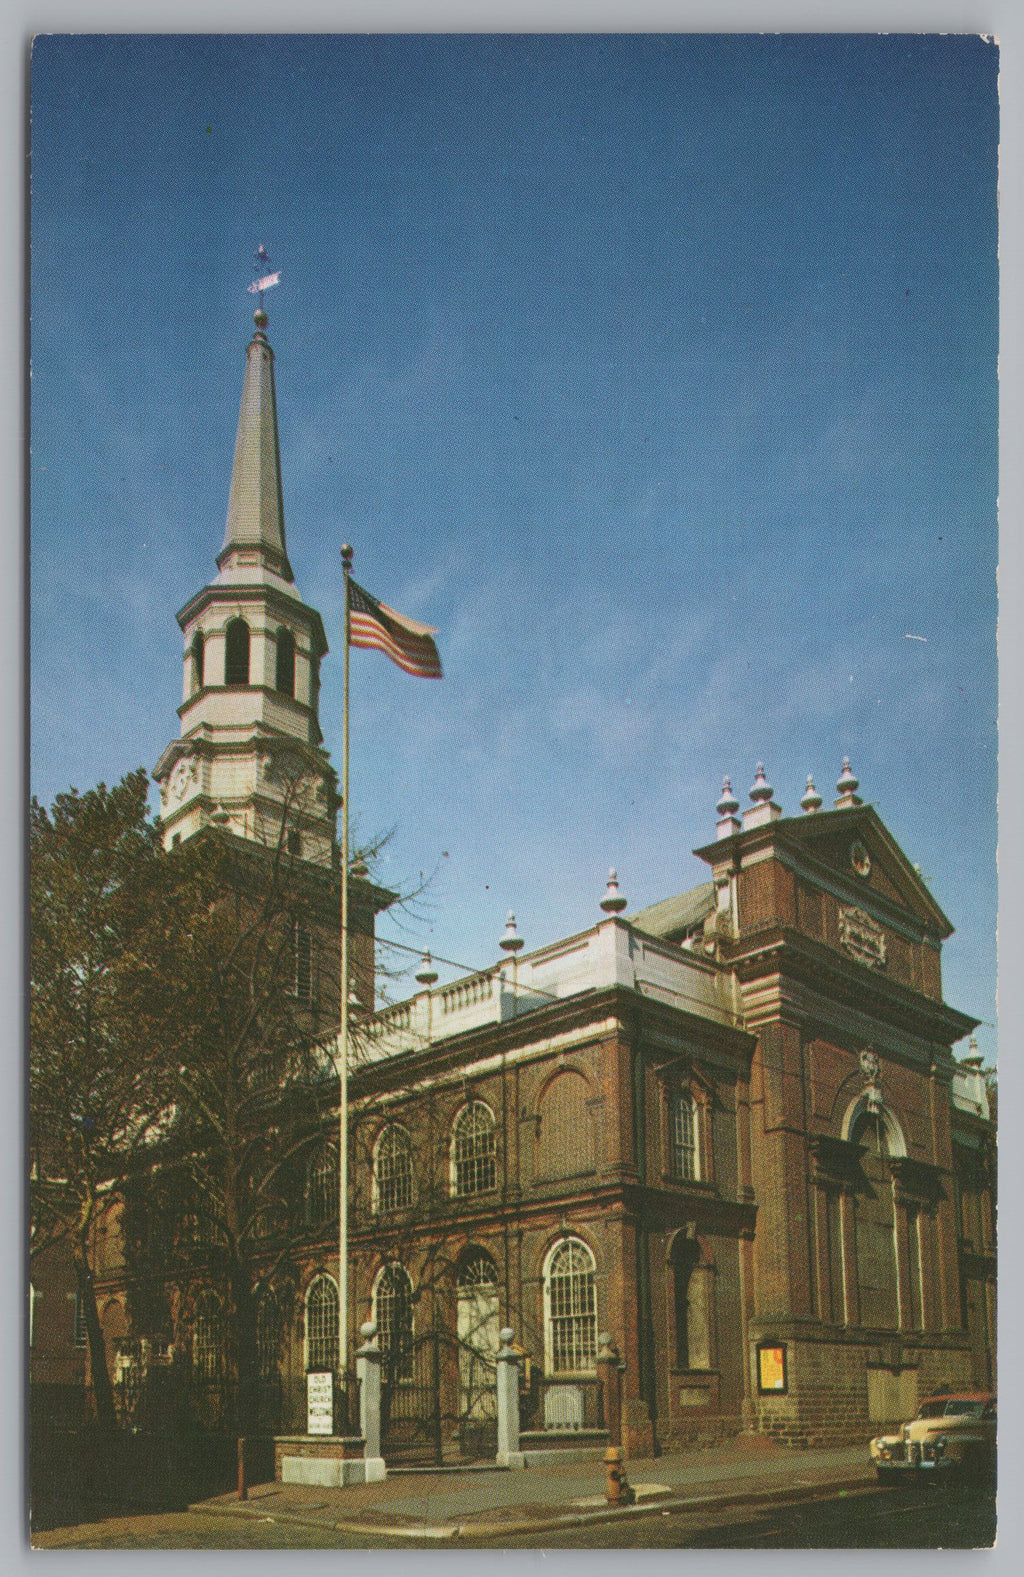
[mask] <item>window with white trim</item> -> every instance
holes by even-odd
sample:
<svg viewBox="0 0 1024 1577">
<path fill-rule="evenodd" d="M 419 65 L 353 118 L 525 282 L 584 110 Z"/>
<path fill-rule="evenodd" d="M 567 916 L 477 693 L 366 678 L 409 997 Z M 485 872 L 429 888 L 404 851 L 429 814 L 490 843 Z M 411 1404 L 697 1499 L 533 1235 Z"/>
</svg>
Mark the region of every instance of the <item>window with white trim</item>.
<svg viewBox="0 0 1024 1577">
<path fill-rule="evenodd" d="M 497 1181 L 495 1121 L 490 1108 L 482 1101 L 472 1101 L 459 1113 L 453 1126 L 451 1153 L 451 1190 L 454 1197 L 466 1197 L 495 1189 Z"/>
<path fill-rule="evenodd" d="M 673 1098 L 671 1108 L 671 1172 L 674 1179 L 681 1181 L 700 1180 L 697 1109 L 692 1096 L 687 1092 L 677 1092 Z"/>
<path fill-rule="evenodd" d="M 250 630 L 245 620 L 239 617 L 228 622 L 225 634 L 225 685 L 230 686 L 245 686 L 249 685 L 250 661 Z"/>
<path fill-rule="evenodd" d="M 314 1277 L 307 1291 L 305 1303 L 305 1371 L 337 1371 L 339 1351 L 339 1298 L 336 1282 L 324 1272 Z"/>
<path fill-rule="evenodd" d="M 212 1295 L 206 1295 L 197 1305 L 193 1320 L 192 1339 L 192 1369 L 198 1379 L 209 1381 L 217 1380 L 221 1376 L 223 1353 L 221 1310 Z"/>
<path fill-rule="evenodd" d="M 340 1184 L 338 1147 L 332 1142 L 324 1141 L 319 1144 L 311 1157 L 307 1167 L 304 1206 L 306 1225 L 317 1226 L 338 1222 Z"/>
<path fill-rule="evenodd" d="M 377 1279 L 374 1295 L 374 1310 L 382 1362 L 383 1376 L 386 1381 L 405 1381 L 413 1379 L 413 1287 L 408 1271 L 397 1261 L 382 1269 Z"/>
<path fill-rule="evenodd" d="M 392 1123 L 385 1127 L 377 1141 L 374 1152 L 373 1179 L 373 1205 L 376 1212 L 385 1213 L 405 1208 L 413 1203 L 413 1173 L 410 1135 L 401 1125 Z"/>
<path fill-rule="evenodd" d="M 558 1244 L 549 1255 L 544 1281 L 548 1371 L 550 1375 L 595 1373 L 597 1345 L 597 1310 L 594 1257 L 588 1246 L 578 1239 L 569 1238 Z"/>
</svg>

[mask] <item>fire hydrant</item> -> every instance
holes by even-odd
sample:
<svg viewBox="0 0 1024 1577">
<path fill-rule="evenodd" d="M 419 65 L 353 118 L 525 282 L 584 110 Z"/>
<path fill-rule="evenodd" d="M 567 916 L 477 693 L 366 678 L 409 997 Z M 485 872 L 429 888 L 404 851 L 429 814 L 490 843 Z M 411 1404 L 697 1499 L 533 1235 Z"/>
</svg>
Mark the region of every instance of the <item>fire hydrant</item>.
<svg viewBox="0 0 1024 1577">
<path fill-rule="evenodd" d="M 628 1481 L 623 1459 L 623 1452 L 620 1447 L 610 1446 L 606 1450 L 604 1457 L 606 1469 L 606 1499 L 611 1505 L 623 1506 L 633 1504 L 634 1493 Z"/>
</svg>

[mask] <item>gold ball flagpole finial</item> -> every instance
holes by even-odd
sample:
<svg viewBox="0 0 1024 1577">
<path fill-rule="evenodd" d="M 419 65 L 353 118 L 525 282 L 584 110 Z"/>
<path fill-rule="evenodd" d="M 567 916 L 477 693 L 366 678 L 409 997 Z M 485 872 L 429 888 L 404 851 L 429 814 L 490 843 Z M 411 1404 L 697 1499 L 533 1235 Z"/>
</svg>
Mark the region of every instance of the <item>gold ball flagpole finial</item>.
<svg viewBox="0 0 1024 1577">
<path fill-rule="evenodd" d="M 354 556 L 352 547 L 346 543 L 341 548 L 341 556 L 346 573 L 351 567 L 352 561 Z"/>
</svg>

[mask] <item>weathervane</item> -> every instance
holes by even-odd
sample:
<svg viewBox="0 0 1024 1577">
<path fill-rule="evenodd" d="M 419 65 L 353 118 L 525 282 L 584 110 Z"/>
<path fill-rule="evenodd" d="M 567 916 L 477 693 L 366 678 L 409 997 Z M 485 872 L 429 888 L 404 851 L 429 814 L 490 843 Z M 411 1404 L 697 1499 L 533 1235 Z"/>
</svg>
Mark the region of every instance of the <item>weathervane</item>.
<svg viewBox="0 0 1024 1577">
<path fill-rule="evenodd" d="M 271 261 L 265 245 L 260 244 L 254 255 L 253 276 L 253 282 L 247 287 L 250 294 L 256 294 L 259 298 L 258 311 L 263 312 L 263 296 L 264 290 L 280 283 L 280 272 L 267 272 L 271 267 Z"/>
</svg>

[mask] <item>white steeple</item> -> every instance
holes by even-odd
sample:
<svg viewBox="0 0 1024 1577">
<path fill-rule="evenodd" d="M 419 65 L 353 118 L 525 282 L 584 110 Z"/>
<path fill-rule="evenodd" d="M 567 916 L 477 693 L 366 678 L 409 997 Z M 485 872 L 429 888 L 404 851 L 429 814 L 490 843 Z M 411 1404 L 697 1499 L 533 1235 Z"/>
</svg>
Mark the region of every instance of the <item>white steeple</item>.
<svg viewBox="0 0 1024 1577">
<path fill-rule="evenodd" d="M 161 791 L 161 816 L 167 848 L 211 823 L 271 848 L 282 838 L 291 853 L 324 866 L 333 864 L 337 782 L 322 741 L 318 717 L 319 664 L 328 649 L 320 615 L 302 602 L 286 552 L 272 350 L 266 336 L 267 316 L 261 309 L 255 313 L 256 331 L 248 347 L 224 539 L 216 579 L 196 594 L 177 615 L 184 637 L 184 678 L 180 736 L 166 748 L 153 772 Z"/>
</svg>

